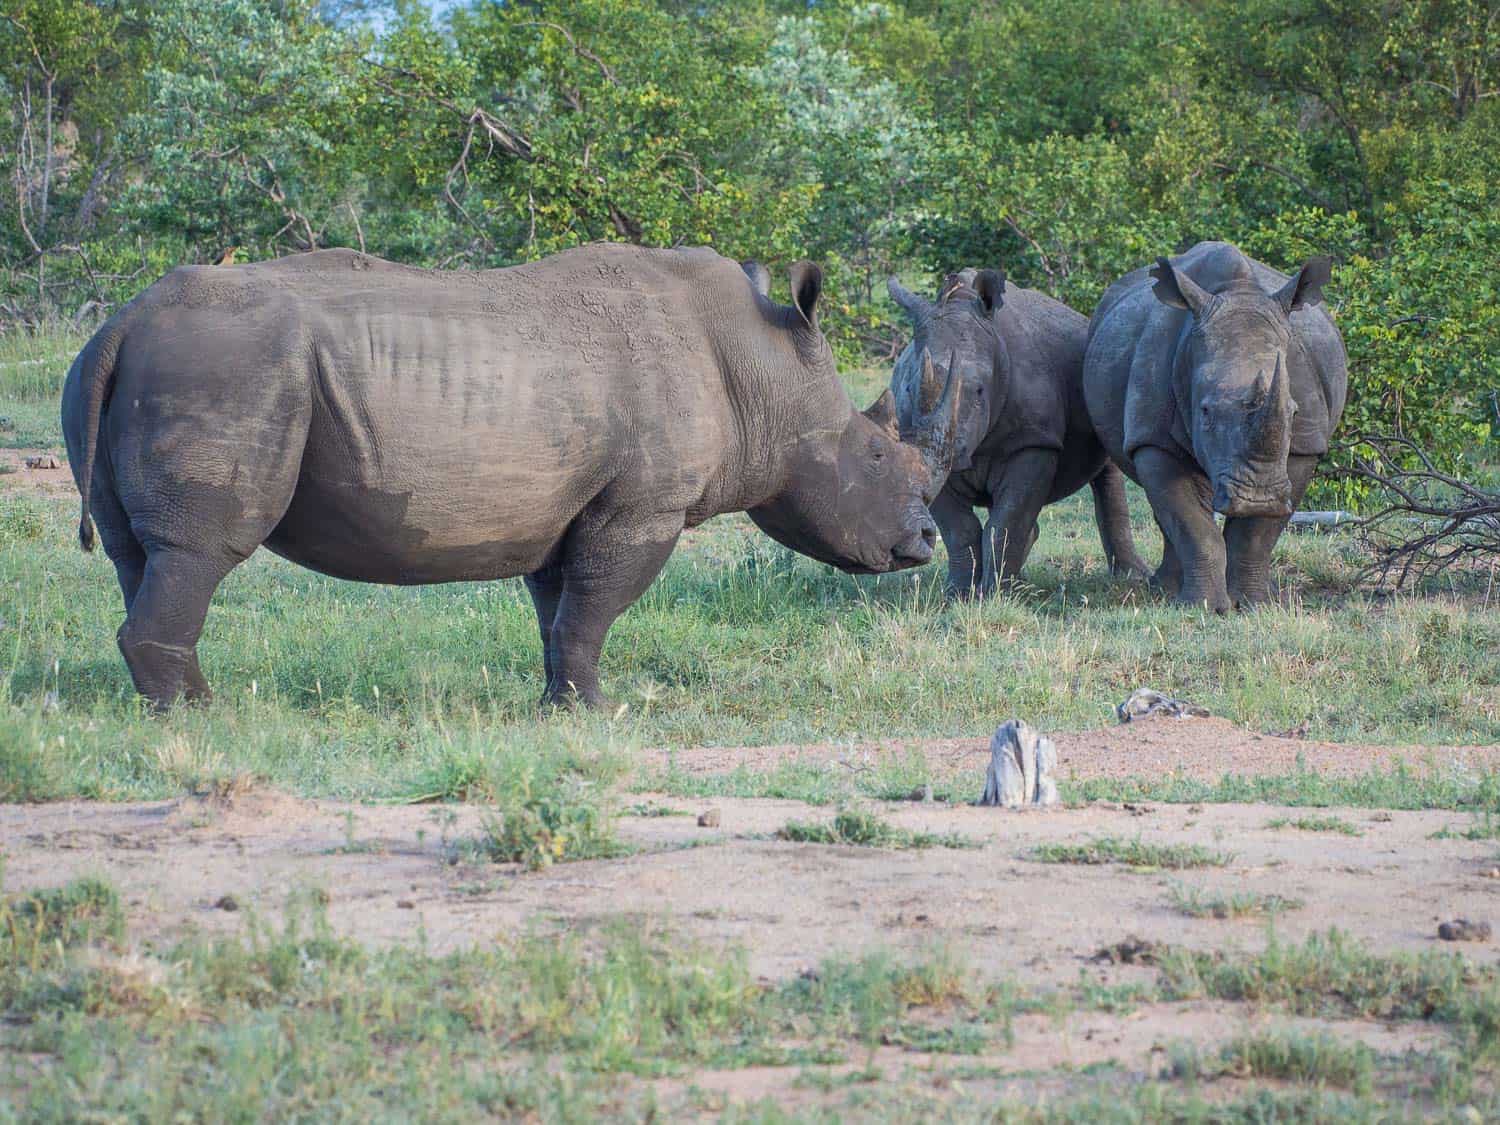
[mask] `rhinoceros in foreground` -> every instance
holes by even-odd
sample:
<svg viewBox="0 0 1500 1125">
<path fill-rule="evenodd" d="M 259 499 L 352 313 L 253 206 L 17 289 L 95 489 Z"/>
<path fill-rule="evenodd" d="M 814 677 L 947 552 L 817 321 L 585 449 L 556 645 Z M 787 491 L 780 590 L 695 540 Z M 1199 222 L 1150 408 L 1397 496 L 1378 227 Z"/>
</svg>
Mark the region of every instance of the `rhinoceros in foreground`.
<svg viewBox="0 0 1500 1125">
<path fill-rule="evenodd" d="M 1320 297 L 1330 272 L 1328 259 L 1312 259 L 1292 278 L 1250 259 L 1229 243 L 1207 242 L 1120 279 L 1106 292 L 1091 320 L 1084 375 L 1088 411 L 1111 457 L 1145 489 L 1166 543 L 1158 578 L 1170 597 L 1219 612 L 1268 599 L 1271 550 L 1306 489 L 1344 408 L 1348 366 L 1341 337 Z M 1214 512 L 1226 517 L 1222 534 L 1215 523 Z"/>
<path fill-rule="evenodd" d="M 816 318 L 822 272 L 809 262 L 791 268 L 792 307 L 762 297 L 739 265 L 705 249 L 673 251 L 593 244 L 535 263 L 496 271 L 430 272 L 338 249 L 245 266 L 175 269 L 124 308 L 89 341 L 69 372 L 62 399 L 63 432 L 84 505 L 79 538 L 90 549 L 94 521 L 118 575 L 128 614 L 117 638 L 137 689 L 156 706 L 209 694 L 194 650 L 216 586 L 259 546 L 330 576 L 405 585 L 525 575 L 542 631 L 547 697 L 604 706 L 596 668 L 607 630 L 658 574 L 683 528 L 740 509 L 782 544 L 849 572 L 887 572 L 929 561 L 937 532 L 924 508 L 947 473 L 957 393 L 940 391 L 930 418 L 902 443 L 888 393 L 862 414 L 851 406 Z"/>
<path fill-rule="evenodd" d="M 1000 271 L 967 269 L 945 279 L 935 302 L 912 293 L 891 278 L 888 291 L 913 321 L 914 337 L 895 364 L 891 384 L 903 426 L 915 427 L 931 411 L 944 376 L 957 377 L 961 404 L 951 472 L 932 509 L 949 554 L 948 590 L 953 597 L 984 595 L 1018 575 L 1037 536 L 1037 517 L 1043 506 L 1073 494 L 1087 482 L 1093 489 L 1096 519 L 1111 572 L 1147 574 L 1132 542 L 1123 475 L 1108 459 L 1088 417 L 1082 394 L 1082 370 L 1088 319 L 1045 294 L 1007 284 Z M 973 510 L 978 505 L 991 511 L 983 533 Z"/>
</svg>

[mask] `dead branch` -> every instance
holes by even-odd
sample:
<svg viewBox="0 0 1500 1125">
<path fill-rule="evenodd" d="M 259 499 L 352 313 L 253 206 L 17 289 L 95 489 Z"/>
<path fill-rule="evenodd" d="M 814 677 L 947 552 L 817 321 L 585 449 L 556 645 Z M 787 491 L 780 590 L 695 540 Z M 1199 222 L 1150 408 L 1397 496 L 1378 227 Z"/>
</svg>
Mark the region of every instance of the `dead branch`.
<svg viewBox="0 0 1500 1125">
<path fill-rule="evenodd" d="M 1352 464 L 1334 474 L 1373 486 L 1381 507 L 1358 522 L 1356 530 L 1373 557 L 1366 574 L 1381 585 L 1396 589 L 1433 578 L 1458 565 L 1477 563 L 1489 568 L 1500 558 L 1500 493 L 1482 488 L 1438 468 L 1428 453 L 1406 436 L 1362 434 L 1350 439 L 1343 447 L 1352 457 Z"/>
</svg>

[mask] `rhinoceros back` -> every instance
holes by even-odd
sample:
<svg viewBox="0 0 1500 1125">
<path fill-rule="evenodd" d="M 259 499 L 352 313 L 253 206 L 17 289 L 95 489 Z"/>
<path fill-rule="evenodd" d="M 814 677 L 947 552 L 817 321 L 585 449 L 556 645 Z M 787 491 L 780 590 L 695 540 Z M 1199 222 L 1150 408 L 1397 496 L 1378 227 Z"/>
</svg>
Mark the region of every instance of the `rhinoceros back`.
<svg viewBox="0 0 1500 1125">
<path fill-rule="evenodd" d="M 170 380 L 178 390 L 167 424 L 185 449 L 195 431 L 211 442 L 213 419 L 259 431 L 254 447 L 264 446 L 268 412 L 286 420 L 265 457 L 295 458 L 295 489 L 264 545 L 296 562 L 343 577 L 394 584 L 489 578 L 529 572 L 543 562 L 583 507 L 613 489 L 620 504 L 689 505 L 715 467 L 714 431 L 723 425 L 723 386 L 694 309 L 692 274 L 712 264 L 665 252 L 657 259 L 632 248 L 585 247 L 539 263 L 496 271 L 435 272 L 399 266 L 348 251 L 331 251 L 165 279 L 181 291 L 163 296 L 157 313 L 142 312 L 132 326 L 138 380 Z M 164 339 L 169 334 L 218 343 L 185 351 Z M 257 456 L 249 444 L 237 456 Z"/>
</svg>

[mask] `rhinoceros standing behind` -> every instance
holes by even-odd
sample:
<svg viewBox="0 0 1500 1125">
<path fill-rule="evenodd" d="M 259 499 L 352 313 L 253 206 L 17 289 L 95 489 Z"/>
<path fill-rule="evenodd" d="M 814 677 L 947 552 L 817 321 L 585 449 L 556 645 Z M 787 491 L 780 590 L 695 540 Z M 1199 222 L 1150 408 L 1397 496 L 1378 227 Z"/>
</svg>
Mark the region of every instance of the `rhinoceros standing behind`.
<svg viewBox="0 0 1500 1125">
<path fill-rule="evenodd" d="M 1271 550 L 1306 489 L 1344 408 L 1348 366 L 1341 337 L 1320 298 L 1329 274 L 1328 259 L 1312 259 L 1292 278 L 1250 259 L 1229 243 L 1207 242 L 1120 279 L 1106 292 L 1091 320 L 1084 378 L 1088 409 L 1111 457 L 1146 490 L 1166 544 L 1158 578 L 1170 597 L 1219 611 L 1268 599 Z M 1214 512 L 1225 516 L 1222 534 L 1215 523 Z"/>
<path fill-rule="evenodd" d="M 240 267 L 174 269 L 100 328 L 71 367 L 62 398 L 63 431 L 83 502 L 80 541 L 92 547 L 91 513 L 117 573 L 128 613 L 117 639 L 138 690 L 157 706 L 209 694 L 194 649 L 213 593 L 227 572 L 261 545 L 297 563 L 347 580 L 416 584 L 525 575 L 541 625 L 548 700 L 568 697 L 603 706 L 596 667 L 608 627 L 657 575 L 684 527 L 739 509 L 786 546 L 850 572 L 883 572 L 928 562 L 936 534 L 925 508 L 947 470 L 957 394 L 949 388 L 911 444 L 901 443 L 889 394 L 863 414 L 852 408 L 816 319 L 822 272 L 809 262 L 792 267 L 789 308 L 759 296 L 739 265 L 705 249 L 674 251 L 596 244 L 508 270 L 433 273 L 338 249 Z"/>
<path fill-rule="evenodd" d="M 913 321 L 914 337 L 895 364 L 891 383 L 903 426 L 915 427 L 931 410 L 946 377 L 957 377 L 960 397 L 959 420 L 950 475 L 931 509 L 949 552 L 949 595 L 963 597 L 987 593 L 1018 574 L 1037 536 L 1037 517 L 1043 506 L 1067 497 L 1087 483 L 1092 485 L 1098 529 L 1112 573 L 1146 573 L 1130 530 L 1123 475 L 1109 461 L 1086 413 L 1081 383 L 1088 319 L 1045 294 L 1007 284 L 999 271 L 967 269 L 946 279 L 935 302 L 913 294 L 891 278 L 888 291 Z M 973 510 L 977 505 L 991 510 L 983 534 Z"/>
</svg>

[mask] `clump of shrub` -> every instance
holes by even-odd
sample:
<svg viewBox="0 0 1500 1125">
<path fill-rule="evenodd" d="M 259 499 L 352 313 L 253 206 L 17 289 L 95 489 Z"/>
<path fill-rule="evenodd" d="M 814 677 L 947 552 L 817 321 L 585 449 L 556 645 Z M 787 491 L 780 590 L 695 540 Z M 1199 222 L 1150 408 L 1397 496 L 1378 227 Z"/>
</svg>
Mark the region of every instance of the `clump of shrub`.
<svg viewBox="0 0 1500 1125">
<path fill-rule="evenodd" d="M 1211 918 L 1222 920 L 1250 917 L 1274 917 L 1282 912 L 1300 909 L 1304 905 L 1301 900 L 1272 893 L 1207 891 L 1177 886 L 1171 889 L 1171 905 L 1180 913 L 1193 918 Z"/>
<path fill-rule="evenodd" d="M 1157 869 L 1177 870 L 1196 867 L 1225 866 L 1233 858 L 1231 854 L 1192 844 L 1158 844 L 1144 841 L 1103 837 L 1082 843 L 1049 843 L 1038 846 L 1031 853 L 1033 859 L 1046 863 L 1089 865 L 1117 864 L 1136 869 L 1150 870 Z"/>
<path fill-rule="evenodd" d="M 58 774 L 54 759 L 47 754 L 40 735 L 31 725 L 15 721 L 19 717 L 12 711 L 9 722 L 0 723 L 0 803 L 40 802 L 56 798 L 60 790 Z"/>
<path fill-rule="evenodd" d="M 42 539 L 46 535 L 48 524 L 48 513 L 46 505 L 37 498 L 23 494 L 0 494 L 0 546 L 13 546 Z"/>
<path fill-rule="evenodd" d="M 903 829 L 891 824 L 872 812 L 852 809 L 838 811 L 832 823 L 818 824 L 790 821 L 775 834 L 780 839 L 795 842 L 897 849 L 923 849 L 935 847 L 966 848 L 983 846 L 979 842 L 955 833 L 940 834 Z"/>
<path fill-rule="evenodd" d="M 612 751 L 593 751 L 563 736 L 559 743 L 546 738 L 541 746 L 512 747 L 480 757 L 471 791 L 488 799 L 493 807 L 485 816 L 481 850 L 495 861 L 520 863 L 534 871 L 559 862 L 609 857 L 625 850 L 616 838 L 613 786 L 623 770 L 623 763 Z"/>
</svg>

